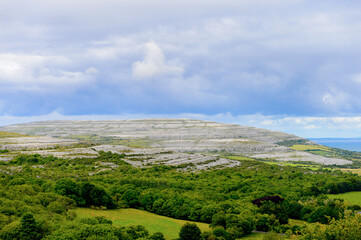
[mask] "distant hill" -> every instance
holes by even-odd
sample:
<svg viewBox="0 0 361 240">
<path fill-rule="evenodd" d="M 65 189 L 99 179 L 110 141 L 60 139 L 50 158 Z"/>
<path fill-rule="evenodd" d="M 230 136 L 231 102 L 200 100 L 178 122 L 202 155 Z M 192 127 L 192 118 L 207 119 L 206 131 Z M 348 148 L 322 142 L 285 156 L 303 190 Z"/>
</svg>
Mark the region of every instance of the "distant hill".
<svg viewBox="0 0 361 240">
<path fill-rule="evenodd" d="M 195 152 L 210 151 L 247 152 L 258 152 L 289 151 L 289 149 L 279 144 L 290 141 L 300 141 L 309 142 L 307 139 L 281 132 L 277 132 L 259 128 L 199 120 L 177 119 L 146 119 L 142 120 L 115 120 L 93 121 L 51 121 L 37 122 L 0 127 L 0 131 L 5 131 L 33 135 L 43 135 L 55 137 L 67 137 L 80 138 L 91 135 L 116 139 L 141 139 L 145 146 L 154 147 L 164 147 L 171 150 L 178 151 L 197 151 Z"/>
<path fill-rule="evenodd" d="M 193 164 L 202 169 L 217 166 L 238 166 L 240 162 L 224 158 L 228 154 L 234 154 L 253 158 L 270 160 L 314 162 L 320 164 L 347 164 L 351 161 L 334 158 L 329 158 L 289 148 L 294 145 L 300 144 L 305 145 L 316 145 L 310 140 L 286 133 L 239 125 L 188 119 L 145 119 L 141 120 L 115 120 L 93 121 L 46 121 L 12 125 L 0 127 L 0 131 L 39 136 L 35 138 L 29 138 L 7 139 L 0 143 L 0 149 L 27 150 L 44 155 L 52 155 L 64 157 L 93 157 L 100 151 L 110 151 L 118 153 L 129 152 L 128 162 L 135 166 L 147 166 L 157 164 L 177 165 L 186 164 Z M 77 144 L 92 144 L 94 147 L 68 147 L 57 151 L 58 146 L 73 146 Z M 12 156 L 3 156 L 4 159 L 10 158 Z"/>
</svg>

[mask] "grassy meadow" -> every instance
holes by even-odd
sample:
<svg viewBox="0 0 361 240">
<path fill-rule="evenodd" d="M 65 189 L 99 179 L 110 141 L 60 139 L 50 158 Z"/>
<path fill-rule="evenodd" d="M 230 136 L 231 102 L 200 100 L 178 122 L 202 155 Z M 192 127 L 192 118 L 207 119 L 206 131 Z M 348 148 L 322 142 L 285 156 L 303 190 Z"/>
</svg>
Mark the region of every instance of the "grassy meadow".
<svg viewBox="0 0 361 240">
<path fill-rule="evenodd" d="M 296 167 L 307 168 L 313 170 L 326 169 L 321 165 L 317 164 L 313 164 L 303 163 L 302 162 L 298 163 L 289 162 L 281 161 L 273 160 L 275 161 L 261 161 L 264 163 L 272 165 L 277 165 L 281 166 L 281 165 L 285 166 Z M 248 157 L 242 156 L 227 156 L 228 159 L 240 161 L 258 161 L 256 160 Z M 330 168 L 326 168 L 331 170 L 333 170 Z"/>
<path fill-rule="evenodd" d="M 29 137 L 28 135 L 18 134 L 20 133 L 6 132 L 0 131 L 0 138 L 9 138 L 24 137 Z"/>
<path fill-rule="evenodd" d="M 335 199 L 343 199 L 351 204 L 356 204 L 361 205 L 361 191 L 354 191 L 356 192 L 351 192 L 339 194 L 330 194 L 326 195 L 330 198 Z"/>
<path fill-rule="evenodd" d="M 351 172 L 355 174 L 361 175 L 361 169 L 339 169 L 342 171 L 347 172 Z"/>
<path fill-rule="evenodd" d="M 104 216 L 113 221 L 113 225 L 120 226 L 139 225 L 143 225 L 151 234 L 157 232 L 162 232 L 166 239 L 174 239 L 178 238 L 178 234 L 181 228 L 185 223 L 191 221 L 186 221 L 162 216 L 145 211 L 134 209 L 127 209 L 105 210 L 97 210 L 86 208 L 77 208 L 76 212 L 79 218 L 86 217 Z M 197 222 L 195 222 L 202 231 L 209 231 L 209 224 Z"/>
</svg>

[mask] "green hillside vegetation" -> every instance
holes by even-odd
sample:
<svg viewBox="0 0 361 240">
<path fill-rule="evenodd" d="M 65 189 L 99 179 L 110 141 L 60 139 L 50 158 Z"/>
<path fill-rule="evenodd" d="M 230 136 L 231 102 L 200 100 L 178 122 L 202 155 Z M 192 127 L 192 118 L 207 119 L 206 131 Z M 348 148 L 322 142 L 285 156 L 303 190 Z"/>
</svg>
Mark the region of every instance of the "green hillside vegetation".
<svg viewBox="0 0 361 240">
<path fill-rule="evenodd" d="M 25 231 L 22 222 L 30 218 L 40 235 L 52 239 L 65 239 L 61 236 L 96 236 L 105 230 L 109 236 L 132 235 L 134 240 L 142 236 L 150 239 L 152 233 L 157 230 L 153 226 L 148 228 L 123 225 L 117 221 L 104 225 L 105 220 L 93 217 L 82 220 L 84 208 L 111 209 L 134 208 L 181 220 L 201 222 L 210 224 L 210 232 L 204 234 L 204 239 L 236 239 L 250 234 L 252 230 L 269 231 L 291 234 L 303 234 L 306 228 L 303 224 L 291 224 L 289 218 L 312 222 L 329 223 L 331 219 L 342 219 L 345 211 L 355 211 L 358 207 L 348 205 L 341 201 L 329 199 L 322 194 L 331 193 L 340 193 L 361 190 L 361 177 L 351 173 L 344 173 L 340 171 L 316 170 L 274 165 L 249 160 L 243 161 L 240 167 L 228 168 L 209 171 L 185 172 L 171 166 L 157 166 L 146 168 L 136 168 L 123 161 L 125 155 L 99 151 L 97 158 L 62 159 L 51 156 L 45 157 L 38 155 L 19 155 L 9 162 L 2 162 L 0 166 L 0 225 L 0 239 L 14 239 L 14 232 Z M 266 196 L 280 196 L 286 200 L 278 203 L 265 201 L 259 206 L 252 204 L 252 200 Z M 159 230 L 168 236 L 169 232 L 166 227 Z M 139 231 L 139 235 L 129 234 Z M 74 210 L 81 206 L 83 210 Z"/>
<path fill-rule="evenodd" d="M 0 239 L 20 239 L 27 234 L 34 234 L 33 239 L 96 239 L 103 235 L 110 239 L 162 239 L 163 234 L 168 238 L 175 238 L 184 221 L 200 222 L 199 226 L 204 240 L 219 239 L 232 240 L 247 236 L 254 230 L 301 236 L 312 234 L 313 226 L 306 226 L 303 222 L 329 224 L 337 229 L 337 223 L 346 217 L 350 220 L 360 208 L 358 205 L 349 205 L 342 200 L 330 199 L 325 194 L 331 193 L 335 194 L 356 191 L 361 191 L 361 177 L 355 174 L 342 172 L 338 170 L 300 168 L 291 166 L 265 163 L 242 157 L 236 157 L 241 163 L 239 167 L 192 172 L 181 171 L 175 166 L 156 166 L 145 168 L 136 168 L 124 161 L 125 154 L 121 154 L 99 151 L 95 158 L 86 158 L 64 159 L 51 156 L 31 155 L 16 155 L 10 162 L 0 162 Z M 264 197 L 281 200 L 276 202 L 264 200 L 256 205 L 251 202 Z M 125 214 L 127 221 L 120 222 L 121 214 Z M 115 221 L 109 221 L 110 215 Z M 303 220 L 298 222 L 289 219 Z M 209 223 L 210 229 L 205 228 Z"/>
</svg>

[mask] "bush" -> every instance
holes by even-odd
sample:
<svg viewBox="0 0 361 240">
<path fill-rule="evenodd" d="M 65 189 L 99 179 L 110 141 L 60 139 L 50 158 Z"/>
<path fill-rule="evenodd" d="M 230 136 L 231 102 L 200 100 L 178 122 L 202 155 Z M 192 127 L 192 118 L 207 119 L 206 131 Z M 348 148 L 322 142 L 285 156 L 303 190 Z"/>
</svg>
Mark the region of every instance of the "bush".
<svg viewBox="0 0 361 240">
<path fill-rule="evenodd" d="M 187 223 L 183 225 L 179 233 L 180 240 L 201 240 L 201 231 L 197 225 L 193 223 Z"/>
<path fill-rule="evenodd" d="M 148 240 L 166 240 L 164 236 L 161 232 L 157 232 L 155 233 L 150 236 L 149 236 Z"/>
</svg>

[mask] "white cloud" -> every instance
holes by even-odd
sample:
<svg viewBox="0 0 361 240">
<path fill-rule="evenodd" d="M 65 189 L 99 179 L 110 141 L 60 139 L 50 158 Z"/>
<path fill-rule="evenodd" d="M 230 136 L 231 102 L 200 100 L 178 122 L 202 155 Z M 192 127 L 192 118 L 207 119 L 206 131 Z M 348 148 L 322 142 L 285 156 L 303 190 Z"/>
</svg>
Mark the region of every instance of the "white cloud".
<svg viewBox="0 0 361 240">
<path fill-rule="evenodd" d="M 313 124 L 312 125 L 308 125 L 303 128 L 310 130 L 319 128 L 319 127 Z"/>
<path fill-rule="evenodd" d="M 323 96 L 322 97 L 322 101 L 325 107 L 328 108 L 333 111 L 348 111 L 352 110 L 352 102 L 353 96 L 350 94 L 342 90 L 337 89 L 333 87 L 331 87 L 329 92 L 325 92 Z"/>
<path fill-rule="evenodd" d="M 140 62 L 138 61 L 132 64 L 133 70 L 133 76 L 137 78 L 150 78 L 155 76 L 172 75 L 177 76 L 183 74 L 183 68 L 179 66 L 173 65 L 171 63 L 167 62 L 163 53 L 159 46 L 154 42 L 148 42 L 144 47 L 144 60 Z"/>
<path fill-rule="evenodd" d="M 350 79 L 355 82 L 357 83 L 361 83 L 361 73 L 359 74 L 355 74 L 350 76 Z"/>
<path fill-rule="evenodd" d="M 66 90 L 91 83 L 94 79 L 94 77 L 97 73 L 96 68 L 88 68 L 83 71 L 74 71 L 64 70 L 71 65 L 72 61 L 66 57 L 62 56 L 42 55 L 6 54 L 0 54 L 0 82 L 1 90 L 30 91 L 48 91 L 50 92 L 62 90 L 66 87 Z"/>
</svg>

